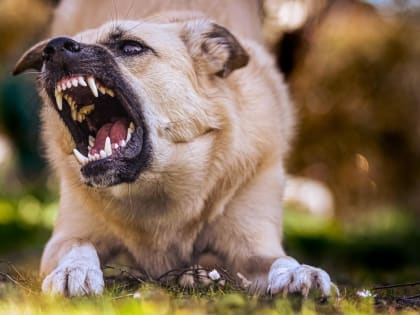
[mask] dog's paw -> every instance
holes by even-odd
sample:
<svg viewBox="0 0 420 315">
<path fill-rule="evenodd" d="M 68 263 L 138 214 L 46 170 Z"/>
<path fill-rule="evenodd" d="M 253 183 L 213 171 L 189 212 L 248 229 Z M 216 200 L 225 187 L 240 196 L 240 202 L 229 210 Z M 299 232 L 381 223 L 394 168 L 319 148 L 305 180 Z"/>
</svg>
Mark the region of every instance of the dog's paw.
<svg viewBox="0 0 420 315">
<path fill-rule="evenodd" d="M 307 265 L 300 264 L 294 259 L 290 257 L 283 257 L 276 260 L 271 267 L 268 277 L 268 293 L 274 294 L 281 292 L 285 295 L 290 292 L 291 293 L 299 292 L 306 297 L 311 289 L 318 289 L 323 296 L 329 296 L 332 288 L 335 288 L 338 294 L 338 289 L 331 281 L 330 277 L 324 270 Z"/>
<path fill-rule="evenodd" d="M 45 293 L 49 293 L 69 296 L 98 295 L 103 292 L 104 285 L 103 274 L 100 268 L 99 259 L 95 250 L 91 245 L 83 245 L 72 249 L 67 255 L 62 258 L 57 268 L 50 273 L 44 280 L 42 284 L 42 291 Z"/>
<path fill-rule="evenodd" d="M 193 288 L 198 287 L 205 288 L 211 286 L 209 285 L 217 284 L 220 286 L 225 286 L 225 281 L 218 272 L 214 269 L 210 272 L 198 265 L 195 265 L 190 268 L 182 273 L 178 279 L 178 283 L 181 287 L 186 288 Z"/>
</svg>

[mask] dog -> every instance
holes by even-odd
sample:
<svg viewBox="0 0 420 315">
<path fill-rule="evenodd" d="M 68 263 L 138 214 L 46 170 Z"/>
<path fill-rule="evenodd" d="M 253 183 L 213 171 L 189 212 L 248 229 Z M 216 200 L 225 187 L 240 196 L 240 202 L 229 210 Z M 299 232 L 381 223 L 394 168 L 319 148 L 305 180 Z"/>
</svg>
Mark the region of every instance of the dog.
<svg viewBox="0 0 420 315">
<path fill-rule="evenodd" d="M 235 15 L 244 12 L 251 16 L 256 16 L 249 7 L 238 5 L 221 19 L 205 1 L 178 1 L 186 6 L 166 11 L 161 8 L 150 16 L 132 20 L 112 20 L 98 27 L 93 20 L 86 25 L 76 19 L 72 25 L 89 28 L 71 36 L 60 36 L 40 42 L 28 50 L 17 63 L 14 75 L 29 69 L 39 70 L 40 95 L 44 104 L 42 110 L 43 138 L 49 160 L 60 180 L 60 199 L 58 216 L 52 236 L 45 248 L 41 263 L 42 291 L 72 296 L 103 293 L 104 285 L 101 264 L 121 252 L 129 254 L 135 265 L 155 279 L 171 269 L 198 265 L 207 267 L 222 266 L 250 282 L 250 287 L 261 293 L 299 292 L 306 296 L 312 288 L 319 289 L 324 296 L 328 296 L 333 285 L 328 274 L 321 269 L 299 263 L 293 258 L 286 255 L 282 245 L 282 194 L 286 179 L 283 161 L 289 150 L 295 123 L 294 112 L 285 83 L 276 69 L 274 60 L 260 43 L 260 34 L 240 26 L 247 21 L 235 20 Z M 86 8 L 80 6 L 70 11 L 69 0 L 63 6 L 70 17 L 81 15 Z M 201 12 L 190 11 L 186 3 L 201 4 Z M 66 24 L 72 22 L 56 19 L 56 23 Z M 216 1 L 223 12 L 223 1 Z M 245 1 L 250 5 L 258 1 Z"/>
</svg>

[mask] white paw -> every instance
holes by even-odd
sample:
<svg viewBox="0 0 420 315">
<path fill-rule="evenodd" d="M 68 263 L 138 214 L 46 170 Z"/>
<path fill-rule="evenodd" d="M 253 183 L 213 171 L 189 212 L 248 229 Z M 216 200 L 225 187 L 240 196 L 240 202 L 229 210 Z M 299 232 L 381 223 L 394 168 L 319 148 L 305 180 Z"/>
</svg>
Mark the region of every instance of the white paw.
<svg viewBox="0 0 420 315">
<path fill-rule="evenodd" d="M 284 296 L 290 293 L 299 292 L 306 297 L 312 288 L 319 289 L 323 296 L 329 296 L 332 287 L 338 292 L 337 288 L 331 281 L 330 277 L 324 270 L 307 265 L 300 264 L 294 259 L 290 257 L 283 257 L 276 260 L 271 267 L 268 277 L 268 293 L 275 294 L 282 291 Z"/>
<path fill-rule="evenodd" d="M 97 295 L 103 292 L 104 285 L 103 274 L 100 268 L 99 258 L 98 257 L 95 249 L 90 245 L 84 245 L 82 246 L 74 247 L 70 252 L 61 259 L 56 269 L 51 272 L 44 280 L 42 284 L 42 291 L 45 293 L 59 294 L 68 296 Z"/>
</svg>

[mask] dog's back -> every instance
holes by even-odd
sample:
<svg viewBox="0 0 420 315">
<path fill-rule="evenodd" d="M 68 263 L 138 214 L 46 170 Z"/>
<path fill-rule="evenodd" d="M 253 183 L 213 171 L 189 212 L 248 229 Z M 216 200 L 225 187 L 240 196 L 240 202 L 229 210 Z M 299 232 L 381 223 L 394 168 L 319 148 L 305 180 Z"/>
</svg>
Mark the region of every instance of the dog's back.
<svg viewBox="0 0 420 315">
<path fill-rule="evenodd" d="M 73 35 L 83 30 L 97 27 L 108 21 L 123 19 L 130 19 L 135 20 L 157 15 L 164 11 L 198 11 L 202 12 L 215 21 L 242 37 L 262 42 L 262 28 L 261 24 L 262 0 L 256 0 L 157 0 L 153 1 L 137 0 L 62 0 L 57 8 L 55 12 L 51 30 L 52 36 L 65 35 Z"/>
</svg>

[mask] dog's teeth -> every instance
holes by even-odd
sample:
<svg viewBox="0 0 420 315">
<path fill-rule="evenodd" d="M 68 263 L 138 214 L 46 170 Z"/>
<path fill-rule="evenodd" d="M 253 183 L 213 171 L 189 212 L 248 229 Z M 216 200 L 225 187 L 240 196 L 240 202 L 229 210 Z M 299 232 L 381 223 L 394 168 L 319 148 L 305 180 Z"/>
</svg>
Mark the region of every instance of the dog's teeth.
<svg viewBox="0 0 420 315">
<path fill-rule="evenodd" d="M 80 113 L 81 112 L 78 112 L 76 118 L 77 116 L 77 121 L 81 123 L 84 121 L 85 117 L 85 115 Z"/>
<path fill-rule="evenodd" d="M 95 143 L 95 138 L 93 136 L 89 135 L 89 140 L 88 138 L 89 144 L 92 148 L 93 147 Z"/>
<path fill-rule="evenodd" d="M 95 79 L 93 77 L 89 77 L 87 80 L 88 85 L 92 92 L 95 97 L 98 97 L 98 91 L 95 83 Z"/>
<path fill-rule="evenodd" d="M 78 85 L 78 79 L 77 78 L 73 78 L 71 81 L 72 85 L 75 87 L 79 86 Z"/>
<path fill-rule="evenodd" d="M 63 82 L 62 81 L 61 86 L 62 91 L 65 91 L 67 87 L 65 82 Z"/>
<path fill-rule="evenodd" d="M 83 165 L 87 163 L 88 162 L 88 158 L 86 157 L 82 154 L 75 148 L 74 150 L 73 148 L 73 152 L 76 158 L 81 165 Z"/>
<path fill-rule="evenodd" d="M 82 106 L 84 107 L 80 108 L 79 112 L 85 115 L 88 115 L 89 114 L 94 110 L 95 106 L 94 104 L 89 104 L 91 105 Z"/>
<path fill-rule="evenodd" d="M 83 77 L 79 77 L 78 80 L 78 81 L 81 86 L 86 87 L 87 85 L 87 84 Z"/>
<path fill-rule="evenodd" d="M 105 94 L 106 92 L 106 88 L 102 86 L 98 85 L 97 87 L 101 93 L 101 94 Z"/>
<path fill-rule="evenodd" d="M 116 142 L 114 145 L 114 149 L 118 149 L 119 147 L 119 146 Z"/>
<path fill-rule="evenodd" d="M 71 108 L 71 115 L 73 120 L 76 121 L 77 119 L 77 111 L 72 105 Z"/>
<path fill-rule="evenodd" d="M 62 110 L 62 106 L 63 96 L 62 92 L 57 88 L 56 87 L 55 93 L 55 97 L 57 106 L 60 111 Z"/>
<path fill-rule="evenodd" d="M 116 96 L 115 95 L 114 91 L 110 89 L 105 89 L 105 92 L 112 97 Z"/>
<path fill-rule="evenodd" d="M 133 122 L 130 122 L 129 128 L 133 134 L 134 130 L 135 132 L 135 126 Z"/>
<path fill-rule="evenodd" d="M 100 150 L 100 157 L 102 158 L 106 158 L 107 156 L 106 152 L 104 150 Z"/>
<path fill-rule="evenodd" d="M 94 156 L 95 160 L 99 160 L 101 158 L 100 154 L 96 153 Z"/>
<path fill-rule="evenodd" d="M 71 80 L 68 80 L 66 83 L 67 88 L 71 89 L 70 88 L 72 87 L 72 83 Z"/>
<path fill-rule="evenodd" d="M 62 88 L 61 90 L 61 85 L 59 84 L 57 84 L 56 89 L 56 91 L 61 92 Z"/>
<path fill-rule="evenodd" d="M 128 131 L 127 130 L 127 135 L 125 141 L 127 143 L 130 141 L 131 137 L 131 133 Z"/>
<path fill-rule="evenodd" d="M 126 141 L 125 140 L 121 140 L 119 144 L 121 147 L 125 147 L 126 145 Z"/>
<path fill-rule="evenodd" d="M 135 126 L 133 122 L 131 122 L 128 129 L 127 130 L 127 135 L 125 141 L 127 144 L 130 141 L 131 137 L 134 132 L 135 128 Z"/>
<path fill-rule="evenodd" d="M 109 136 L 108 136 L 105 141 L 105 143 L 104 150 L 107 156 L 113 155 L 112 154 L 111 140 Z"/>
</svg>

